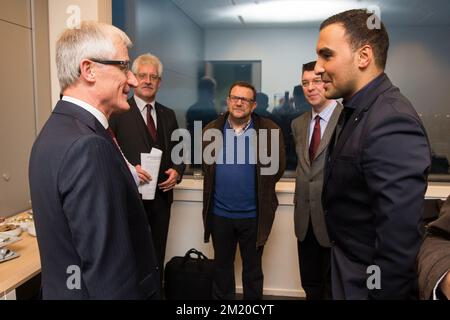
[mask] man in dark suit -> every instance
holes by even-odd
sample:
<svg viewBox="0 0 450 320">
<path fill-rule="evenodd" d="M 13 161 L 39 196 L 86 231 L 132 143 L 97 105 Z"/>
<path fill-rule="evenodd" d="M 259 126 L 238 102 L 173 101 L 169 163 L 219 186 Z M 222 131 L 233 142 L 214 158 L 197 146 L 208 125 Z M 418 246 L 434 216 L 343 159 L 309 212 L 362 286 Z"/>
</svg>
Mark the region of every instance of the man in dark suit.
<svg viewBox="0 0 450 320">
<path fill-rule="evenodd" d="M 450 195 L 441 207 L 439 218 L 428 225 L 427 226 L 427 234 L 419 252 L 418 259 L 418 268 L 420 296 L 421 299 L 446 300 L 450 300 Z"/>
<path fill-rule="evenodd" d="M 141 153 L 149 153 L 153 147 L 162 150 L 162 157 L 158 176 L 149 178 L 158 180 L 158 186 L 154 200 L 143 200 L 152 232 L 156 252 L 161 273 L 161 282 L 163 277 L 163 271 L 170 216 L 170 210 L 173 199 L 173 187 L 180 182 L 185 168 L 184 164 L 175 165 L 171 158 L 171 152 L 177 141 L 171 141 L 172 132 L 179 128 L 174 111 L 155 101 L 156 95 L 161 83 L 163 68 L 161 61 L 156 56 L 149 54 L 145 54 L 138 57 L 133 63 L 132 70 L 138 80 L 138 85 L 134 91 L 134 96 L 128 100 L 130 107 L 129 112 L 114 114 L 110 120 L 110 125 L 126 158 L 132 165 L 136 166 L 140 178 L 145 181 L 145 174 L 140 167 L 141 159 Z"/>
<path fill-rule="evenodd" d="M 416 294 L 416 277 L 415 262 L 422 238 L 420 231 L 428 171 L 431 161 L 430 149 L 425 129 L 412 105 L 390 81 L 384 71 L 389 43 L 388 35 L 384 25 L 377 17 L 363 10 L 350 10 L 331 17 L 322 23 L 316 50 L 318 55 L 315 72 L 323 77 L 326 98 L 343 98 L 344 109 L 336 134 L 337 142 L 328 161 L 324 181 L 323 205 L 330 238 L 333 244 L 331 252 L 332 280 L 333 299 L 408 299 Z"/>
<path fill-rule="evenodd" d="M 29 170 L 30 188 L 42 268 L 42 293 L 44 299 L 138 299 L 157 298 L 159 294 L 157 263 L 150 230 L 134 179 L 108 127 L 108 119 L 113 112 L 130 109 L 126 99 L 130 88 L 137 85 L 137 80 L 129 69 L 128 47 L 132 44 L 124 32 L 112 26 L 93 22 L 83 22 L 79 28 L 65 30 L 56 44 L 56 59 L 60 84 L 63 95 L 35 142 L 31 154 Z"/>
<path fill-rule="evenodd" d="M 314 73 L 315 60 L 303 65 L 301 83 L 305 97 L 312 109 L 292 121 L 292 130 L 297 154 L 296 183 L 294 202 L 295 206 L 294 217 L 295 233 L 298 240 L 298 253 L 302 288 L 305 290 L 307 300 L 331 299 L 330 268 L 330 244 L 321 202 L 325 160 L 328 154 L 327 150 L 337 124 L 342 108 L 341 103 L 326 98 L 321 76 Z"/>
</svg>

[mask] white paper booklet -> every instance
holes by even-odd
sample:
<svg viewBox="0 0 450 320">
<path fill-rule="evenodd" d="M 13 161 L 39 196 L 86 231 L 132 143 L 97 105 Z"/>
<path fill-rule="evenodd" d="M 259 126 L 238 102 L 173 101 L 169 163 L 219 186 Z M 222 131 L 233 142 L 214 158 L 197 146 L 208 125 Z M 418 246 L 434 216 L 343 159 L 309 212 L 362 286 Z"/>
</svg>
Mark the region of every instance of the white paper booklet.
<svg viewBox="0 0 450 320">
<path fill-rule="evenodd" d="M 139 186 L 139 191 L 142 195 L 143 200 L 152 200 L 154 199 L 157 186 L 157 183 L 162 154 L 162 151 L 156 148 L 152 148 L 151 153 L 141 153 L 141 167 L 145 170 L 151 175 L 152 179 L 149 183 L 145 184 Z"/>
</svg>

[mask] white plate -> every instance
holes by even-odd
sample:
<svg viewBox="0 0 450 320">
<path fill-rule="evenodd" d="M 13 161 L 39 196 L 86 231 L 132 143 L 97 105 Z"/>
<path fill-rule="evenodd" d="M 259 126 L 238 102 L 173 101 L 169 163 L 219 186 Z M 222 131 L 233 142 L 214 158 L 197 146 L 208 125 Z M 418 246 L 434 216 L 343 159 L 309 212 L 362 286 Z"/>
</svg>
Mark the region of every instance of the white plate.
<svg viewBox="0 0 450 320">
<path fill-rule="evenodd" d="M 14 236 L 9 236 L 0 234 L 0 248 L 4 247 L 5 246 L 16 242 L 20 240 L 21 240 L 21 238 Z"/>
<path fill-rule="evenodd" d="M 22 227 L 18 226 L 18 227 L 12 230 L 1 232 L 0 231 L 0 235 L 8 236 L 12 236 L 15 237 L 20 236 L 20 235 L 22 232 Z"/>
<path fill-rule="evenodd" d="M 3 262 L 19 257 L 20 257 L 20 253 L 15 252 L 6 248 L 4 249 L 0 249 L 0 263 Z"/>
</svg>

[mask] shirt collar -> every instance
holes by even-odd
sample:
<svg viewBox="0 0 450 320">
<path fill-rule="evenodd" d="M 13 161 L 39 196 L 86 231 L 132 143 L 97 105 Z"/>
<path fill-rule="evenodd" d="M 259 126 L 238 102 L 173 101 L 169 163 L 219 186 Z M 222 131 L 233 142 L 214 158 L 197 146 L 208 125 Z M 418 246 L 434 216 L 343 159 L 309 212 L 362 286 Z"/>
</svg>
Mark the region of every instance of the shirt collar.
<svg viewBox="0 0 450 320">
<path fill-rule="evenodd" d="M 334 110 L 337 105 L 337 104 L 336 100 L 332 100 L 320 113 L 316 113 L 312 108 L 312 119 L 314 120 L 317 115 L 319 115 L 321 119 L 322 119 L 326 122 L 330 122 L 329 121 Z"/>
<path fill-rule="evenodd" d="M 149 103 L 146 102 L 142 99 L 136 95 L 134 95 L 134 98 L 137 106 L 141 112 L 143 112 L 147 104 L 153 105 L 152 106 L 154 109 L 155 107 L 155 100 Z"/>
<path fill-rule="evenodd" d="M 347 101 L 343 101 L 343 103 L 345 107 L 355 109 L 358 105 L 360 101 L 361 97 L 363 97 L 367 92 L 371 90 L 381 82 L 385 73 L 383 72 L 371 81 L 365 86 L 356 93 Z"/>
<path fill-rule="evenodd" d="M 61 100 L 75 104 L 84 109 L 93 115 L 102 125 L 106 130 L 109 126 L 108 120 L 104 114 L 96 108 L 84 101 L 68 96 L 63 96 Z"/>
<path fill-rule="evenodd" d="M 253 118 L 251 117 L 242 130 L 238 133 L 236 133 L 236 132 L 232 126 L 228 116 L 226 119 L 224 127 L 224 129 L 232 129 L 233 131 L 236 135 L 240 135 L 244 133 L 251 127 L 253 127 Z"/>
</svg>

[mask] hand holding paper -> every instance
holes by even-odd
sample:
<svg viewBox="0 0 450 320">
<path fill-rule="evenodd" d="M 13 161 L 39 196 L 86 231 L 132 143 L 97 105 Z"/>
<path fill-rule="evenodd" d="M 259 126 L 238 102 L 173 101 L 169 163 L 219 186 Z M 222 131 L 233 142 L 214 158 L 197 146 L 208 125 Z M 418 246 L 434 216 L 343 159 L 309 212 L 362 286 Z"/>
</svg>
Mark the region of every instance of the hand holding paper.
<svg viewBox="0 0 450 320">
<path fill-rule="evenodd" d="M 153 200 L 155 196 L 155 193 L 157 185 L 157 178 L 159 174 L 160 162 L 161 164 L 162 151 L 156 148 L 152 148 L 151 153 L 141 153 L 141 168 L 148 172 L 152 178 L 152 179 L 149 183 L 145 184 L 139 186 L 139 191 L 142 195 L 142 200 Z"/>
</svg>

